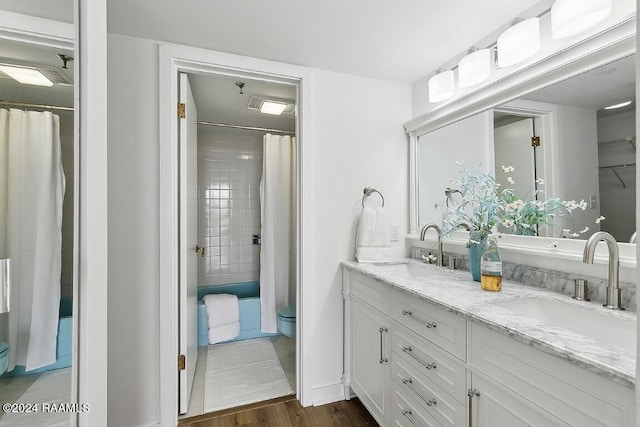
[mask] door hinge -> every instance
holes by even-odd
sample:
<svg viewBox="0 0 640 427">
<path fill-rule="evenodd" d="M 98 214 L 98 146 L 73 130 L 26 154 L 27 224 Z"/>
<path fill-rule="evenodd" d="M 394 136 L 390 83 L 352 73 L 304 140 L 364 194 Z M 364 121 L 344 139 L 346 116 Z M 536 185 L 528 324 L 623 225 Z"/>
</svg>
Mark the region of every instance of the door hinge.
<svg viewBox="0 0 640 427">
<path fill-rule="evenodd" d="M 540 146 L 540 137 L 538 136 L 532 136 L 531 139 L 531 145 L 532 147 L 536 147 Z"/>
<path fill-rule="evenodd" d="M 178 357 L 178 369 L 179 371 L 187 369 L 186 368 L 186 356 L 182 354 L 179 354 Z"/>
<path fill-rule="evenodd" d="M 186 107 L 185 103 L 179 103 L 178 106 L 178 117 L 181 118 L 185 118 L 186 116 Z"/>
</svg>

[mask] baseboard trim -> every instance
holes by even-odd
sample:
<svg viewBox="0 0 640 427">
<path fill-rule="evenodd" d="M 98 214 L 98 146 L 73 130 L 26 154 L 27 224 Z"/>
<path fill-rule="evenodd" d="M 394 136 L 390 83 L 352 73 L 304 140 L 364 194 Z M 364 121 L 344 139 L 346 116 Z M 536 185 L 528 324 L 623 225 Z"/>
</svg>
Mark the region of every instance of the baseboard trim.
<svg viewBox="0 0 640 427">
<path fill-rule="evenodd" d="M 317 406 L 326 404 L 338 401 L 345 400 L 344 390 L 344 386 L 342 382 L 338 382 L 338 383 L 317 387 L 312 388 L 312 405 Z"/>
</svg>

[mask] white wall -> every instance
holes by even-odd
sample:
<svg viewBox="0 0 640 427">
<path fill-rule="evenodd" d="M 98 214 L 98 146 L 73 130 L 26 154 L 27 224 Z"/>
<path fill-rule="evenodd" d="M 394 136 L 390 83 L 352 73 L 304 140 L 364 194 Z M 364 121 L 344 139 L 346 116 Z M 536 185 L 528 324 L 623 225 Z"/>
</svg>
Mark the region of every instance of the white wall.
<svg viewBox="0 0 640 427">
<path fill-rule="evenodd" d="M 115 35 L 109 35 L 109 258 L 109 426 L 145 425 L 159 421 L 159 349 L 158 222 L 158 73 L 157 42 Z M 391 223 L 399 224 L 402 232 L 407 230 L 408 144 L 401 124 L 410 118 L 410 86 L 318 70 L 313 71 L 312 117 L 303 118 L 312 129 L 312 179 L 314 191 L 304 196 L 311 199 L 315 209 L 306 220 L 311 222 L 313 251 L 311 283 L 305 283 L 303 292 L 310 292 L 314 307 L 303 315 L 313 330 L 310 347 L 313 375 L 310 379 L 316 402 L 340 399 L 342 367 L 342 310 L 340 261 L 354 258 L 355 225 L 359 212 L 363 186 L 375 186 L 385 195 L 387 211 Z M 393 243 L 393 255 L 403 256 L 404 242 Z"/>
<path fill-rule="evenodd" d="M 303 292 L 311 292 L 315 310 L 307 318 L 313 325 L 313 385 L 316 402 L 322 402 L 322 395 L 330 396 L 338 392 L 342 371 L 342 307 L 340 261 L 354 259 L 356 225 L 361 206 L 362 191 L 365 186 L 375 187 L 384 195 L 386 212 L 391 224 L 399 224 L 403 233 L 408 231 L 408 143 L 401 123 L 410 117 L 410 87 L 320 70 L 313 72 L 313 182 L 315 188 L 312 195 L 315 209 L 311 218 L 313 233 L 313 283 L 306 283 Z M 404 242 L 396 242 L 392 244 L 393 256 L 403 256 Z"/>
<path fill-rule="evenodd" d="M 158 236 L 159 222 L 158 206 L 159 202 L 158 101 L 158 50 L 155 42 L 109 35 L 108 42 L 108 264 L 108 401 L 109 426 L 133 426 L 146 425 L 159 422 L 159 332 L 158 328 L 159 310 L 159 240 Z"/>
<path fill-rule="evenodd" d="M 609 232 L 619 241 L 627 241 L 636 229 L 635 220 L 636 198 L 636 180 L 637 166 L 632 166 L 623 168 L 615 168 L 616 172 L 624 182 L 626 189 L 610 168 L 600 170 L 600 191 L 601 213 L 606 218 L 602 224 L 602 230 Z M 635 111 L 631 111 L 602 118 L 598 120 L 598 142 L 612 141 L 629 137 L 634 137 L 636 124 Z M 628 141 L 598 145 L 599 161 L 599 166 L 635 163 L 635 149 Z"/>
<path fill-rule="evenodd" d="M 584 211 L 578 209 L 574 210 L 572 216 L 562 218 L 562 228 L 569 228 L 574 232 L 578 232 L 589 226 L 589 232 L 582 234 L 579 238 L 584 239 L 600 229 L 600 225 L 594 222 L 600 215 L 600 204 L 598 170 L 597 125 L 596 111 L 558 105 L 557 113 L 558 133 L 558 144 L 559 184 L 556 196 L 566 200 L 574 200 L 579 201 L 583 199 L 589 203 L 591 195 L 595 195 L 597 200 L 597 206 L 593 208 L 589 207 Z"/>
</svg>

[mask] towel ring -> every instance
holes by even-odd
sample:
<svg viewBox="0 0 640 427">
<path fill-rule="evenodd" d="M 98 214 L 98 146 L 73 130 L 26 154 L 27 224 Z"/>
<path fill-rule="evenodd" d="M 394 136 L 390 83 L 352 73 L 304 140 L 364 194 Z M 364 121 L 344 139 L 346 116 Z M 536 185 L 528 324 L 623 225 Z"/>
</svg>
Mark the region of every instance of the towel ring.
<svg viewBox="0 0 640 427">
<path fill-rule="evenodd" d="M 447 207 L 451 207 L 449 205 L 449 201 L 454 199 L 452 199 L 453 194 L 458 193 L 462 196 L 464 194 L 458 189 L 452 189 L 448 187 L 447 187 L 444 192 L 446 197 L 446 201 L 445 202 Z"/>
<path fill-rule="evenodd" d="M 371 195 L 373 193 L 378 193 L 382 201 L 382 207 L 384 207 L 384 198 L 381 192 L 380 192 L 374 188 L 366 187 L 363 190 L 362 206 L 364 209 L 364 203 L 365 199 Z"/>
</svg>

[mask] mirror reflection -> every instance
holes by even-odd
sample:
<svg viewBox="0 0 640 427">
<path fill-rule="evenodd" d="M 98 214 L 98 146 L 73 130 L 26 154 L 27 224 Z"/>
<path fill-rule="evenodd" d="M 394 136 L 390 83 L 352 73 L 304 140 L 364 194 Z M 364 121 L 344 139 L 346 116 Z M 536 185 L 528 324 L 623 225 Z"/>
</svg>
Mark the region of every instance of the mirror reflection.
<svg viewBox="0 0 640 427">
<path fill-rule="evenodd" d="M 602 230 L 611 233 L 620 242 L 628 242 L 634 238 L 635 224 L 635 54 L 582 74 L 419 137 L 419 225 L 431 222 L 441 223 L 445 215 L 445 188 L 455 187 L 461 169 L 459 163 L 464 162 L 469 171 L 477 170 L 492 175 L 500 189 L 511 189 L 523 201 L 557 199 L 580 206 L 567 215 L 549 219 L 546 225 L 535 226 L 532 235 L 586 239 L 595 232 Z M 515 233 L 514 229 L 499 227 L 500 232 Z"/>
<path fill-rule="evenodd" d="M 73 51 L 4 40 L 0 40 L 0 162 L 0 286 L 9 292 L 0 292 L 0 402 L 32 404 L 36 402 L 71 402 L 72 322 L 74 253 L 74 71 Z M 2 411 L 0 415 L 0 425 L 69 425 L 70 413 L 32 413 L 26 422 L 22 414 Z"/>
</svg>

